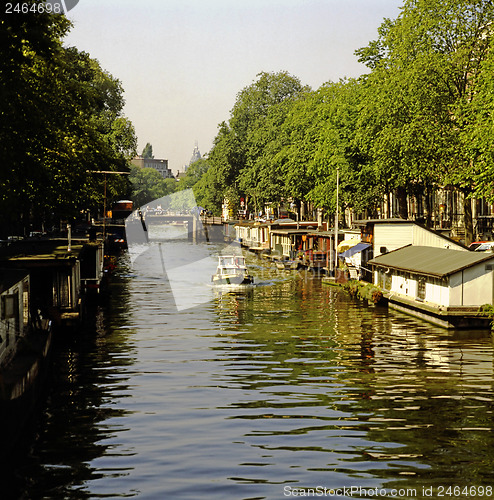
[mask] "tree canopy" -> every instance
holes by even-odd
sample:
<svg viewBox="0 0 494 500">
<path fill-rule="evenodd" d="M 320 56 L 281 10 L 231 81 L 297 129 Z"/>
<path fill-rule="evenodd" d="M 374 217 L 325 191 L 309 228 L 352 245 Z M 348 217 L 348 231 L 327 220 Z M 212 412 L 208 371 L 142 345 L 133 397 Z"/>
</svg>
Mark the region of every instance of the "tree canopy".
<svg viewBox="0 0 494 500">
<path fill-rule="evenodd" d="M 348 207 L 359 213 L 375 214 L 378 206 L 392 194 L 399 202 L 399 216 L 408 218 L 407 198 L 424 197 L 428 222 L 437 208 L 429 205 L 433 192 L 439 188 L 453 189 L 463 194 L 467 234 L 471 234 L 472 228 L 469 197 L 474 195 L 493 200 L 494 167 L 492 149 L 492 126 L 494 57 L 493 50 L 494 3 L 489 0 L 405 0 L 398 18 L 384 20 L 377 33 L 377 39 L 355 52 L 359 60 L 368 66 L 369 72 L 359 78 L 326 83 L 314 91 L 286 72 L 260 74 L 256 81 L 238 93 L 229 121 L 221 124 L 209 157 L 210 167 L 199 185 L 209 183 L 212 193 L 204 196 L 218 211 L 224 196 L 234 200 L 244 197 L 258 210 L 267 202 L 277 203 L 282 200 L 301 205 L 308 204 L 334 212 L 336 176 L 338 170 L 341 184 L 340 208 Z"/>
<path fill-rule="evenodd" d="M 129 179 L 132 187 L 130 196 L 136 207 L 141 207 L 150 202 L 156 199 L 161 198 L 175 192 L 177 182 L 174 178 L 164 179 L 160 173 L 156 169 L 148 167 L 144 168 L 132 165 Z"/>
<path fill-rule="evenodd" d="M 484 62 L 489 53 L 494 7 L 490 0 L 407 0 L 400 15 L 395 21 L 386 20 L 381 27 L 378 40 L 357 51 L 361 62 L 365 62 L 372 70 L 365 83 L 365 104 L 361 118 L 361 137 L 365 150 L 372 158 L 380 177 L 387 180 L 387 188 L 401 193 L 400 214 L 407 218 L 405 195 L 417 192 L 430 192 L 438 186 L 451 186 L 465 194 L 466 233 L 473 233 L 469 197 L 475 185 L 477 193 L 488 194 L 476 160 L 464 133 L 468 123 L 476 113 L 472 104 L 479 81 L 487 76 L 488 67 Z"/>
<path fill-rule="evenodd" d="M 398 215 L 407 218 L 410 197 L 423 198 L 428 223 L 437 207 L 432 206 L 432 193 L 439 189 L 452 189 L 463 195 L 467 241 L 473 231 L 470 197 L 477 196 L 494 202 L 493 106 L 494 102 L 494 52 L 493 48 L 494 5 L 491 0 L 405 0 L 397 19 L 384 19 L 374 40 L 355 52 L 360 62 L 368 66 L 368 73 L 358 78 L 325 83 L 314 91 L 288 72 L 259 73 L 254 81 L 238 93 L 228 120 L 221 122 L 210 153 L 191 166 L 181 182 L 163 182 L 153 172 L 132 170 L 133 194 L 143 203 L 176 190 L 193 189 L 199 204 L 218 213 L 225 198 L 238 207 L 242 197 L 250 211 L 260 212 L 268 204 L 290 203 L 300 208 L 322 208 L 333 214 L 336 208 L 336 176 L 340 181 L 339 207 L 372 216 L 386 200 L 391 215 L 391 197 L 399 202 Z M 137 145 L 132 123 L 123 116 L 123 92 L 121 84 L 85 53 L 63 45 L 62 38 L 71 25 L 63 15 L 28 14 L 0 20 L 0 149 L 4 166 L 0 171 L 0 232 L 5 233 L 17 224 L 25 230 L 38 222 L 51 223 L 101 205 L 101 180 L 90 171 L 127 169 Z M 112 196 L 129 188 L 125 179 L 112 179 L 108 190 Z M 141 155 L 152 159 L 152 145 L 147 143 Z"/>
<path fill-rule="evenodd" d="M 61 220 L 70 220 L 86 210 L 102 206 L 103 191 L 100 179 L 89 172 L 95 170 L 128 170 L 128 160 L 135 154 L 136 142 L 134 129 L 130 121 L 122 115 L 124 102 L 121 84 L 85 53 L 63 45 L 63 37 L 71 27 L 64 15 L 30 12 L 21 16 L 11 15 L 0 19 L 0 149 L 3 166 L 0 172 L 0 233 L 26 232 L 33 228 L 54 225 Z M 127 191 L 126 180 L 116 179 L 109 183 L 109 195 Z"/>
</svg>

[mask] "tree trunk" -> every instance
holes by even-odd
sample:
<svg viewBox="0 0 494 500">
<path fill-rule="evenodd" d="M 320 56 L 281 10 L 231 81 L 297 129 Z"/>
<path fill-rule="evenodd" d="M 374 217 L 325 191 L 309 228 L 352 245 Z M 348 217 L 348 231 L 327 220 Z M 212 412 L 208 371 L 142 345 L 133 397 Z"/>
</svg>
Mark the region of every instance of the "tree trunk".
<svg viewBox="0 0 494 500">
<path fill-rule="evenodd" d="M 300 221 L 301 219 L 301 208 L 302 204 L 301 200 L 297 199 L 295 201 L 295 206 L 297 217 L 297 221 Z"/>
<path fill-rule="evenodd" d="M 384 213 L 382 218 L 389 218 L 391 217 L 391 195 L 389 187 L 387 182 L 385 183 L 386 201 L 386 216 L 384 217 Z"/>
<path fill-rule="evenodd" d="M 396 195 L 398 200 L 399 210 L 399 217 L 406 220 L 408 216 L 407 195 L 406 190 L 404 187 L 399 187 L 396 191 Z"/>
<path fill-rule="evenodd" d="M 465 245 L 469 246 L 468 245 L 473 242 L 473 221 L 472 204 L 472 200 L 468 196 L 469 192 L 464 192 L 464 197 L 463 201 L 464 205 L 464 216 L 465 238 Z"/>
<path fill-rule="evenodd" d="M 430 229 L 431 228 L 432 228 L 432 196 L 430 191 L 427 187 L 424 194 L 425 221 L 426 227 Z"/>
</svg>

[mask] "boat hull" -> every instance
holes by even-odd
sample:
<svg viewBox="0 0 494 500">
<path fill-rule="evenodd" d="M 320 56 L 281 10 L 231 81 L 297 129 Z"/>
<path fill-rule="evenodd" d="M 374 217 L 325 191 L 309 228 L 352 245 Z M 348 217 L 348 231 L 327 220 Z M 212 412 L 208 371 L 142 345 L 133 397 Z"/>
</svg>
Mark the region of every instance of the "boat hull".
<svg viewBox="0 0 494 500">
<path fill-rule="evenodd" d="M 52 330 L 44 330 L 27 337 L 28 341 L 26 350 L 16 355 L 10 364 L 6 366 L 1 374 L 0 381 L 0 424 L 6 431 L 2 436 L 2 445 L 0 449 L 0 464 L 2 465 L 10 461 L 15 454 L 22 446 L 26 433 L 27 424 L 34 415 L 37 406 L 42 400 L 46 390 L 46 380 L 49 371 L 52 340 Z"/>
<path fill-rule="evenodd" d="M 249 275 L 223 275 L 219 276 L 215 274 L 212 279 L 214 285 L 240 285 L 249 284 L 253 283 L 253 277 Z"/>
</svg>

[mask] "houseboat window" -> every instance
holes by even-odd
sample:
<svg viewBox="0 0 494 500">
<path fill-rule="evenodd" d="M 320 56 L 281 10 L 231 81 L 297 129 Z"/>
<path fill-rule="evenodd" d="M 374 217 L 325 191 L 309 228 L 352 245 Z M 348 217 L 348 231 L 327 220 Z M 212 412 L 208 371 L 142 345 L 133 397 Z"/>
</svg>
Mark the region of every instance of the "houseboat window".
<svg viewBox="0 0 494 500">
<path fill-rule="evenodd" d="M 391 273 L 387 273 L 384 271 L 379 271 L 378 274 L 378 286 L 386 290 L 391 290 L 392 278 Z"/>
<path fill-rule="evenodd" d="M 378 280 L 377 284 L 379 287 L 384 289 L 385 281 L 385 273 L 381 271 L 378 271 Z"/>
<path fill-rule="evenodd" d="M 26 281 L 23 284 L 23 290 L 22 294 L 23 300 L 23 319 L 24 327 L 26 327 L 29 323 L 29 283 L 30 282 Z"/>
<path fill-rule="evenodd" d="M 16 318 L 18 311 L 18 294 L 16 293 L 2 296 L 2 319 L 7 319 Z"/>
<path fill-rule="evenodd" d="M 392 284 L 392 277 L 391 273 L 386 273 L 385 276 L 384 289 L 389 290 L 391 290 Z"/>
<path fill-rule="evenodd" d="M 53 280 L 53 305 L 61 307 L 70 307 L 70 275 L 63 272 L 59 272 L 54 275 Z"/>
<path fill-rule="evenodd" d="M 420 279 L 418 280 L 417 293 L 417 298 L 424 300 L 425 299 L 426 291 L 426 280 L 424 279 Z"/>
</svg>

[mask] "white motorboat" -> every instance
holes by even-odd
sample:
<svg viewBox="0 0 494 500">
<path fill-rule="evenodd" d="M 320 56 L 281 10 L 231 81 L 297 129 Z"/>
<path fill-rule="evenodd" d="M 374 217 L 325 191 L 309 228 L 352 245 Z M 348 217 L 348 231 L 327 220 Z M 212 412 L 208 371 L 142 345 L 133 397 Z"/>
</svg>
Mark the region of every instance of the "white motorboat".
<svg viewBox="0 0 494 500">
<path fill-rule="evenodd" d="M 254 280 L 252 276 L 248 274 L 247 268 L 245 264 L 245 257 L 236 255 L 220 255 L 218 261 L 218 265 L 216 273 L 212 277 L 213 284 L 218 285 L 239 285 L 252 284 Z"/>
</svg>

